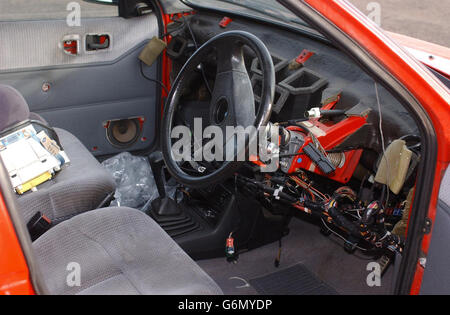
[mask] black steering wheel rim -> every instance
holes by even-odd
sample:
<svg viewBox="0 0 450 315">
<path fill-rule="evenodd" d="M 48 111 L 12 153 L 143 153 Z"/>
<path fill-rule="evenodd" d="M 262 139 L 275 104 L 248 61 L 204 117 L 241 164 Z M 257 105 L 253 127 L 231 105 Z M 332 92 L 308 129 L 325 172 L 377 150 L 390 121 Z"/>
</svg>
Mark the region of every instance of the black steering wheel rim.
<svg viewBox="0 0 450 315">
<path fill-rule="evenodd" d="M 242 31 L 229 31 L 215 36 L 200 47 L 189 59 L 185 64 L 179 73 L 168 96 L 164 110 L 161 134 L 161 147 L 164 160 L 169 172 L 177 181 L 186 186 L 190 187 L 199 188 L 209 186 L 218 183 L 231 176 L 239 169 L 243 162 L 239 161 L 224 161 L 221 167 L 211 173 L 196 177 L 188 174 L 180 167 L 174 159 L 172 153 L 171 132 L 173 127 L 174 116 L 177 110 L 184 86 L 189 82 L 189 75 L 201 63 L 210 52 L 213 47 L 218 47 L 230 55 L 229 64 L 223 65 L 218 65 L 218 67 L 230 67 L 230 71 L 243 72 L 248 76 L 247 72 L 243 66 L 243 47 L 248 46 L 254 51 L 258 58 L 260 63 L 263 75 L 262 80 L 262 91 L 261 100 L 258 111 L 254 120 L 253 126 L 258 130 L 265 127 L 269 121 L 271 115 L 275 89 L 275 74 L 273 62 L 270 54 L 267 48 L 261 40 L 252 34 Z M 249 91 L 253 99 L 253 90 Z"/>
</svg>

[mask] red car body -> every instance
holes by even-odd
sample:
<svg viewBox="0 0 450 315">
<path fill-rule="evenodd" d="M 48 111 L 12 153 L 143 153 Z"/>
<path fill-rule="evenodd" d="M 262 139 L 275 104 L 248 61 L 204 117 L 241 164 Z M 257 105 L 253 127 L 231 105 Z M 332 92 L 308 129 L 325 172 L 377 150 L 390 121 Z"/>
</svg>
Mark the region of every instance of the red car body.
<svg viewBox="0 0 450 315">
<path fill-rule="evenodd" d="M 304 0 L 304 2 L 332 23 L 339 29 L 358 44 L 363 50 L 367 51 L 395 77 L 420 103 L 430 118 L 436 132 L 438 147 L 436 166 L 430 204 L 428 210 L 428 217 L 434 221 L 440 184 L 450 160 L 450 129 L 448 125 L 450 118 L 450 92 L 421 62 L 425 63 L 445 76 L 450 77 L 448 66 L 450 59 L 448 49 L 428 44 L 401 36 L 384 32 L 348 2 L 343 0 L 326 1 L 320 0 Z M 0 294 L 34 294 L 30 272 L 13 224 L 2 196 L 0 194 L 0 252 L 2 256 L 0 260 Z M 418 262 L 410 294 L 418 294 L 420 289 L 424 269 Z M 167 58 L 164 58 L 163 80 L 168 84 L 170 65 Z M 422 251 L 426 254 L 428 250 L 432 233 L 425 235 L 422 241 Z M 396 42 L 393 37 L 412 52 L 419 52 L 416 56 L 423 60 L 416 59 Z M 172 17 L 163 14 L 166 25 Z"/>
</svg>

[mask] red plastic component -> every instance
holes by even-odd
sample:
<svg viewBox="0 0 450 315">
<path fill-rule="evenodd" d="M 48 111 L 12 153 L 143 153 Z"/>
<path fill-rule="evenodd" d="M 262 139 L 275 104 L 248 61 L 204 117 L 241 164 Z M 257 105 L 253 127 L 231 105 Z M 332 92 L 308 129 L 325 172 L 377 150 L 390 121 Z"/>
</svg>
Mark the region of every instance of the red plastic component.
<svg viewBox="0 0 450 315">
<path fill-rule="evenodd" d="M 232 19 L 228 17 L 224 17 L 219 24 L 220 27 L 225 28 L 232 22 Z"/>
<path fill-rule="evenodd" d="M 334 108 L 335 106 L 339 101 L 341 97 L 341 96 L 340 92 L 335 98 L 336 99 L 327 104 L 323 105 L 324 106 L 320 109 L 323 110 L 330 110 Z"/>
<path fill-rule="evenodd" d="M 230 236 L 226 241 L 226 254 L 228 258 L 232 258 L 235 253 L 234 240 L 235 239 Z"/>
<path fill-rule="evenodd" d="M 230 237 L 228 239 L 227 237 L 226 243 L 226 247 L 234 247 L 234 238 Z"/>
<path fill-rule="evenodd" d="M 78 41 L 76 40 L 66 40 L 68 41 L 64 41 L 63 46 L 64 50 L 68 53 L 72 55 L 77 55 L 78 53 Z"/>
<path fill-rule="evenodd" d="M 310 51 L 309 52 L 306 48 L 305 50 L 303 50 L 301 54 L 295 59 L 296 62 L 300 64 L 303 64 L 310 58 L 314 55 L 314 52 Z"/>
<path fill-rule="evenodd" d="M 347 118 L 336 124 L 330 123 L 323 123 L 318 119 L 311 119 L 305 123 L 306 127 L 311 131 L 326 151 L 334 148 L 359 129 L 366 123 L 368 117 L 362 117 L 356 116 Z M 335 172 L 325 175 L 309 157 L 303 154 L 296 157 L 292 163 L 288 172 L 293 173 L 301 169 L 313 172 L 339 182 L 346 183 L 350 180 L 358 164 L 363 151 L 362 149 L 344 152 L 345 157 L 345 161 L 341 167 L 336 167 Z M 302 128 L 295 126 L 291 126 L 286 129 L 301 133 L 305 140 L 305 142 L 299 152 L 302 152 L 304 147 L 313 142 L 312 136 L 306 134 Z M 330 109 L 330 104 L 323 107 Z"/>
</svg>

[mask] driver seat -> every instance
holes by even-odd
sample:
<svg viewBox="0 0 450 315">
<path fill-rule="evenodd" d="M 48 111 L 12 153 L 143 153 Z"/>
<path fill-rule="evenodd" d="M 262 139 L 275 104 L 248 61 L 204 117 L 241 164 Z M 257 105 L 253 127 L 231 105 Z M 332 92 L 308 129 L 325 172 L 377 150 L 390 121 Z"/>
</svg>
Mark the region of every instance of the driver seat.
<svg viewBox="0 0 450 315">
<path fill-rule="evenodd" d="M 213 280 L 166 234 L 159 225 L 143 212 L 128 208 L 106 208 L 84 213 L 62 223 L 49 230 L 33 243 L 34 252 L 49 294 L 56 295 L 134 295 L 138 294 L 149 295 L 213 295 L 222 294 L 221 290 Z M 74 265 L 79 266 L 79 284 L 76 280 Z"/>
</svg>

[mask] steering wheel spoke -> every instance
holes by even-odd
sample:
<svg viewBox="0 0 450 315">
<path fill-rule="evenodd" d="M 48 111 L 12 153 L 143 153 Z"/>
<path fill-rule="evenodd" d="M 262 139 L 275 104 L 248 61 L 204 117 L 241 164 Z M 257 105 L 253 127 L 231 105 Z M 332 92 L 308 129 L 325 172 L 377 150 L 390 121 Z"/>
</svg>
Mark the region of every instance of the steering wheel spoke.
<svg viewBox="0 0 450 315">
<path fill-rule="evenodd" d="M 253 124 L 256 117 L 255 108 L 255 102 L 253 93 L 248 93 L 253 90 L 251 81 L 244 62 L 244 43 L 238 40 L 230 45 L 228 41 L 216 43 L 217 61 L 217 70 L 214 89 L 212 95 L 210 111 L 210 122 L 221 127 L 230 126 L 249 126 Z"/>
</svg>

